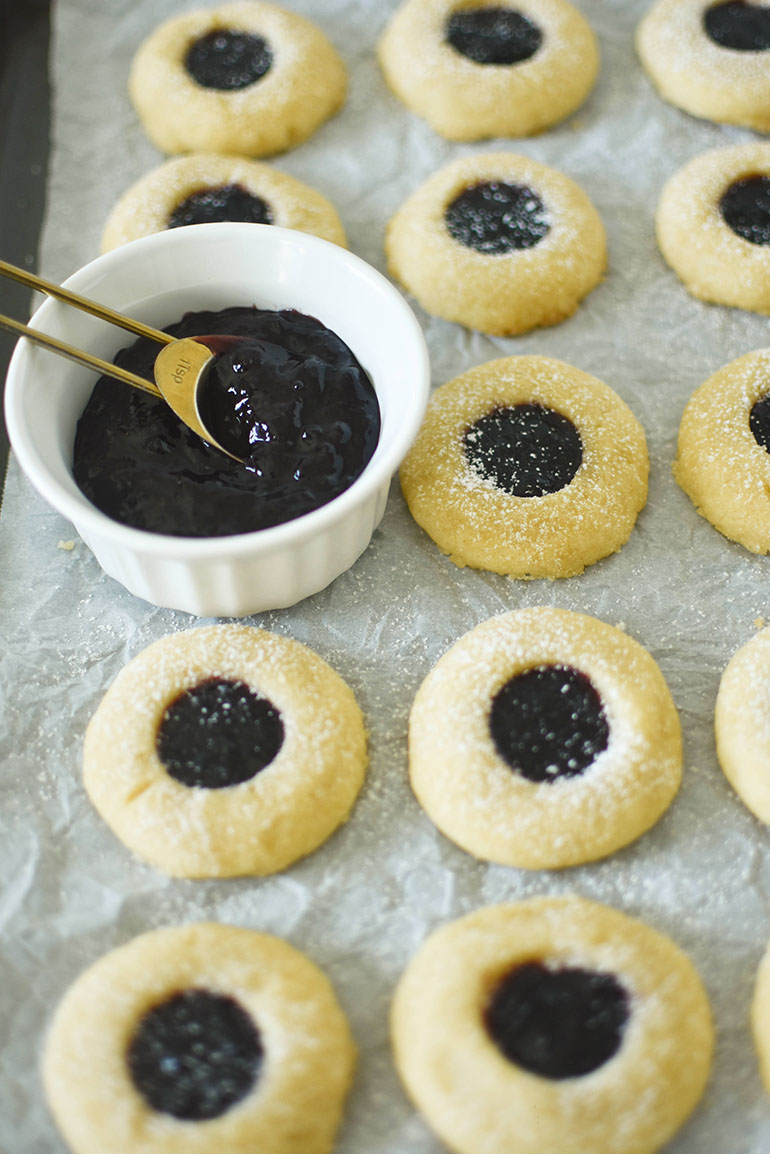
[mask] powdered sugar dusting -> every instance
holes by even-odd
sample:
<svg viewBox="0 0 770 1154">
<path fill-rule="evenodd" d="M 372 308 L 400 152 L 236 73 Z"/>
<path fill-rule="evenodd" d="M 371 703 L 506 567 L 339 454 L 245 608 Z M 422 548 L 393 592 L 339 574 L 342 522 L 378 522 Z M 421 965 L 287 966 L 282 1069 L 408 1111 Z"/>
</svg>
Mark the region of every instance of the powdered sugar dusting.
<svg viewBox="0 0 770 1154">
<path fill-rule="evenodd" d="M 166 153 L 206 150 L 257 156 L 279 153 L 303 141 L 340 107 L 346 94 L 346 70 L 339 55 L 315 23 L 272 3 L 243 1 L 191 12 L 160 23 L 141 44 L 130 66 L 129 89 L 132 101 L 150 139 Z M 223 91 L 200 86 L 185 67 L 186 52 L 201 37 L 218 30 L 244 32 L 261 36 L 270 47 L 272 62 L 265 75 L 243 88 Z"/>
<path fill-rule="evenodd" d="M 447 37 L 447 21 L 459 6 L 454 0 L 408 0 L 395 11 L 378 45 L 378 57 L 391 90 L 411 109 L 451 140 L 488 139 L 497 135 L 528 136 L 561 121 L 581 104 L 595 83 L 599 55 L 593 31 L 573 6 L 560 0 L 504 0 L 502 7 L 509 7 L 532 22 L 541 34 L 540 46 L 529 58 L 511 65 L 480 65 L 454 48 Z"/>
<path fill-rule="evenodd" d="M 714 5 L 712 0 L 658 0 L 643 17 L 637 32 L 637 45 L 641 59 L 661 95 L 694 115 L 711 118 L 719 122 L 741 124 L 763 131 L 770 131 L 770 120 L 767 109 L 770 92 L 770 51 L 738 51 L 724 47 L 711 38 L 704 23 L 704 13 Z"/>
<path fill-rule="evenodd" d="M 625 543 L 646 497 L 647 456 L 643 432 L 626 405 L 601 382 L 561 362 L 534 356 L 492 360 L 444 386 L 432 396 L 424 427 L 401 469 L 402 486 L 412 513 L 445 552 L 459 564 L 522 576 L 571 576 Z M 532 403 L 542 405 L 569 419 L 581 439 L 581 462 L 569 485 L 537 497 L 519 497 L 506 493 L 471 465 L 463 448 L 467 431 L 482 417 L 498 408 Z"/>
<path fill-rule="evenodd" d="M 266 203 L 273 225 L 312 233 L 338 244 L 345 244 L 344 230 L 336 210 L 326 198 L 305 184 L 267 164 L 232 156 L 227 157 L 210 153 L 197 153 L 189 156 L 172 158 L 148 172 L 122 193 L 106 221 L 101 246 L 104 252 L 124 243 L 168 228 L 173 213 L 190 195 L 232 185 L 239 186 Z"/>
<path fill-rule="evenodd" d="M 770 456 L 752 433 L 750 420 L 755 403 L 768 395 L 770 384 L 770 349 L 760 349 L 731 362 L 698 388 L 688 402 L 680 425 L 678 455 L 674 467 L 674 476 L 701 513 L 727 536 L 756 553 L 770 553 L 770 535 L 766 529 L 770 500 Z"/>
<path fill-rule="evenodd" d="M 532 867 L 554 867 L 600 856 L 640 835 L 661 814 L 679 786 L 681 755 L 678 722 L 665 683 L 647 653 L 623 634 L 583 616 L 545 609 L 532 609 L 493 618 L 465 636 L 437 664 L 417 694 L 410 725 L 410 770 L 415 790 L 432 817 L 452 839 L 483 858 Z M 583 774 L 551 782 L 533 783 L 515 774 L 496 751 L 489 726 L 491 701 L 512 676 L 540 665 L 561 665 L 587 675 L 603 703 L 610 729 L 609 745 Z"/>
<path fill-rule="evenodd" d="M 170 873 L 185 876 L 219 876 L 274 872 L 314 849 L 347 817 L 362 781 L 366 761 L 365 738 L 361 716 L 352 693 L 333 670 L 307 648 L 273 634 L 237 626 L 217 626 L 186 632 L 161 640 L 144 651 L 122 670 L 89 723 L 84 750 L 84 782 L 93 803 L 115 831 L 138 855 Z M 165 712 L 180 695 L 213 677 L 243 683 L 273 706 L 282 721 L 283 737 L 278 753 L 264 769 L 237 785 L 218 790 L 183 785 L 168 773 L 157 751 L 157 737 Z"/>
</svg>

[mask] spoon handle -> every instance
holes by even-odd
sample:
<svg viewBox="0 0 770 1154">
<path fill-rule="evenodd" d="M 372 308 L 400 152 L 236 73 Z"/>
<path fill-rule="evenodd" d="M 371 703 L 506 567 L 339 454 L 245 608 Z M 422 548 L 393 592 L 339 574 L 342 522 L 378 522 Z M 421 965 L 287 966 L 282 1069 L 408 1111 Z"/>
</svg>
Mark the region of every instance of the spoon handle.
<svg viewBox="0 0 770 1154">
<path fill-rule="evenodd" d="M 133 333 L 153 340 L 162 344 L 168 344 L 174 339 L 169 334 L 138 321 L 90 299 L 82 296 L 0 259 L 0 274 L 70 305 Z"/>
<path fill-rule="evenodd" d="M 154 383 L 127 370 L 67 344 L 39 330 L 34 329 L 0 313 L 0 327 L 23 336 L 32 342 L 97 372 L 130 384 L 156 396 L 161 396 L 160 391 Z"/>
</svg>

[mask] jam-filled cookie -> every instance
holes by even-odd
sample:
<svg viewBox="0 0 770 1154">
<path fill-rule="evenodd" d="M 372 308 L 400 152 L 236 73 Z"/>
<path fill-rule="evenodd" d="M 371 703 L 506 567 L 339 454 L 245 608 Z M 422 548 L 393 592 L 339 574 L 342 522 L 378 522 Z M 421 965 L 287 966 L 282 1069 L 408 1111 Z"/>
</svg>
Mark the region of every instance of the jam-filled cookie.
<svg viewBox="0 0 770 1154">
<path fill-rule="evenodd" d="M 649 652 L 622 631 L 589 616 L 552 608 L 533 608 L 500 615 L 480 624 L 454 644 L 426 677 L 415 698 L 409 723 L 409 771 L 414 792 L 430 818 L 447 837 L 480 859 L 522 868 L 562 868 L 602 858 L 641 836 L 663 815 L 679 787 L 682 770 L 681 732 L 677 712 L 661 672 Z"/>
<path fill-rule="evenodd" d="M 713 1029 L 707 996 L 692 963 L 671 940 L 641 922 L 604 906 L 575 897 L 541 898 L 482 909 L 435 931 L 412 959 L 397 988 L 390 1019 L 396 1064 L 407 1091 L 434 1131 L 458 1154 L 653 1154 L 671 1137 L 694 1109 L 706 1085 L 713 1053 Z"/>
<path fill-rule="evenodd" d="M 135 239 L 172 228 L 193 224 L 226 221 L 268 224 L 313 234 L 344 247 L 346 243 L 345 232 L 335 208 L 325 197 L 301 181 L 266 164 L 238 157 L 203 153 L 170 159 L 146 174 L 126 190 L 116 203 L 105 224 L 101 244 L 102 253 Z"/>
<path fill-rule="evenodd" d="M 539 326 L 553 325 L 574 314 L 580 301 L 601 281 L 606 265 L 606 238 L 602 222 L 587 195 L 564 174 L 523 156 L 507 153 L 487 153 L 458 159 L 435 173 L 407 199 L 389 223 L 385 240 L 389 270 L 429 313 L 493 335 L 515 335 Z"/>
<path fill-rule="evenodd" d="M 713 150 L 694 158 L 670 178 L 663 190 L 656 213 L 656 230 L 659 247 L 665 259 L 693 295 L 706 301 L 770 315 L 770 144 L 748 144 Z"/>
<path fill-rule="evenodd" d="M 768 729 L 768 698 L 770 694 L 770 629 L 763 629 L 733 655 L 721 677 L 715 711 L 715 730 L 718 758 L 723 772 L 745 805 L 764 823 L 770 825 L 770 733 Z"/>
<path fill-rule="evenodd" d="M 637 31 L 637 49 L 642 63 L 662 98 L 692 115 L 718 122 L 741 125 L 764 132 L 770 131 L 770 6 L 759 0 L 657 0 L 642 20 Z"/>
<path fill-rule="evenodd" d="M 518 577 L 569 577 L 580 573 L 587 566 L 618 550 L 627 540 L 646 500 L 649 465 L 644 430 L 621 398 L 603 382 L 559 360 L 537 356 L 514 356 L 486 362 L 438 388 L 430 399 L 424 423 L 400 470 L 401 486 L 413 517 L 454 563 Z"/>
<path fill-rule="evenodd" d="M 42 1066 L 49 1107 L 74 1154 L 214 1154 L 326 1154 L 331 1148 L 354 1071 L 355 1047 L 348 1025 L 328 979 L 309 959 L 281 939 L 266 934 L 213 923 L 199 923 L 145 934 L 101 958 L 70 987 L 55 1013 Z"/>
<path fill-rule="evenodd" d="M 387 82 L 396 96 L 444 137 L 454 140 L 471 140 L 502 136 L 526 136 L 538 133 L 567 117 L 584 101 L 595 83 L 600 57 L 594 33 L 582 15 L 566 0 L 485 0 L 469 5 L 466 0 L 405 0 L 390 21 L 378 45 L 379 60 Z"/>
<path fill-rule="evenodd" d="M 86 731 L 83 760 L 84 785 L 97 810 L 121 840 L 140 857 L 173 876 L 206 877 L 273 873 L 316 849 L 347 818 L 363 781 L 367 760 L 365 731 L 361 712 L 349 687 L 320 656 L 296 641 L 245 625 L 206 626 L 165 637 L 149 646 L 123 668 L 103 698 Z"/>
<path fill-rule="evenodd" d="M 674 465 L 674 476 L 701 514 L 723 534 L 753 552 L 762 554 L 770 552 L 770 349 L 760 349 L 738 358 L 715 373 L 693 393 L 685 408 L 679 427 L 677 458 Z"/>
<path fill-rule="evenodd" d="M 212 8 L 187 12 L 164 22 L 144 41 L 133 60 L 129 78 L 129 96 L 149 138 L 164 153 L 204 151 L 260 156 L 282 152 L 303 142 L 340 108 L 346 96 L 346 69 L 337 51 L 317 26 L 300 15 L 261 0 L 238 0 Z"/>
</svg>

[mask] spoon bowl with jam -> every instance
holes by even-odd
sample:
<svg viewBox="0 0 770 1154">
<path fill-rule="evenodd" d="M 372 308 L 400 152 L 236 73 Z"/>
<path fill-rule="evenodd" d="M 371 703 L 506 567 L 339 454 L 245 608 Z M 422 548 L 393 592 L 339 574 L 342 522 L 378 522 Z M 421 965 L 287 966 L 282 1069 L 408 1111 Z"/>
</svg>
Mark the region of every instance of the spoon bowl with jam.
<svg viewBox="0 0 770 1154">
<path fill-rule="evenodd" d="M 115 365 L 6 316 L 0 314 L 0 327 L 25 338 L 81 365 L 163 398 L 177 415 L 190 429 L 216 448 L 237 460 L 244 460 L 246 454 L 240 455 L 221 443 L 200 415 L 200 398 L 208 381 L 211 362 L 216 356 L 235 349 L 242 343 L 240 338 L 223 335 L 215 337 L 200 336 L 176 338 L 18 267 L 0 259 L 0 275 L 138 335 L 157 342 L 162 348 L 154 362 L 152 380 Z M 209 383 L 206 391 L 206 409 L 217 417 L 217 406 Z M 229 425 L 239 431 L 237 419 Z"/>
</svg>

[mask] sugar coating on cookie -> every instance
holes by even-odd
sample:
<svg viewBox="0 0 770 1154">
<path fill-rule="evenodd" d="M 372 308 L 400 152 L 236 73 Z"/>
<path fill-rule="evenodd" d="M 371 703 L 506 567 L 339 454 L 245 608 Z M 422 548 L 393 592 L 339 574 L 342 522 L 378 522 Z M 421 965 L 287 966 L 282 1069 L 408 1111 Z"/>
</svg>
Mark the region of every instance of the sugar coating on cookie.
<svg viewBox="0 0 770 1154">
<path fill-rule="evenodd" d="M 95 807 L 117 836 L 138 856 L 175 877 L 217 877 L 273 873 L 316 849 L 347 819 L 363 781 L 367 761 L 365 725 L 352 691 L 321 657 L 298 642 L 247 625 L 206 626 L 165 637 L 149 646 L 122 669 L 99 705 L 87 729 L 83 754 L 83 783 Z"/>
<path fill-rule="evenodd" d="M 679 428 L 677 457 L 673 467 L 675 479 L 692 500 L 697 510 L 723 534 L 753 552 L 763 554 L 770 552 L 770 349 L 759 349 L 734 360 L 716 372 L 693 393 L 684 410 Z"/>
<path fill-rule="evenodd" d="M 388 224 L 385 245 L 389 271 L 429 313 L 493 335 L 515 335 L 537 327 L 556 324 L 574 314 L 580 301 L 601 281 L 606 265 L 606 238 L 602 222 L 587 195 L 568 176 L 519 154 L 496 152 L 460 158 L 438 171 L 407 198 Z"/>
<path fill-rule="evenodd" d="M 401 487 L 413 517 L 455 564 L 493 571 L 520 578 L 573 576 L 626 543 L 646 499 L 649 465 L 644 431 L 630 409 L 613 390 L 593 376 L 555 359 L 536 356 L 513 356 L 486 362 L 436 389 L 430 398 L 425 420 L 400 470 Z"/>
<path fill-rule="evenodd" d="M 315 235 L 344 247 L 346 243 L 345 233 L 337 211 L 328 199 L 306 184 L 268 164 L 239 157 L 197 152 L 191 155 L 171 158 L 144 175 L 126 190 L 115 204 L 104 226 L 100 250 L 104 253 L 130 241 L 174 227 L 219 221 L 237 221 L 275 225 Z"/>
<path fill-rule="evenodd" d="M 666 182 L 657 207 L 655 221 L 657 239 L 662 255 L 694 296 L 706 301 L 770 315 L 770 145 L 753 143 L 712 150 L 696 157 L 681 168 Z"/>
<path fill-rule="evenodd" d="M 709 1001 L 693 964 L 667 936 L 611 908 L 576 897 L 536 899 L 481 909 L 432 933 L 409 964 L 398 985 L 391 1012 L 391 1030 L 396 1066 L 408 1093 L 433 1130 L 458 1154 L 573 1154 L 653 1154 L 680 1128 L 702 1095 L 709 1074 L 714 1043 Z"/>
<path fill-rule="evenodd" d="M 730 660 L 721 677 L 715 710 L 715 729 L 718 759 L 726 777 L 746 806 L 764 823 L 770 825 L 770 710 L 767 703 L 770 698 L 770 630 L 764 629 L 741 647 Z"/>
<path fill-rule="evenodd" d="M 75 1154 L 102 1154 L 106 1151 L 130 1151 L 140 1154 L 250 1154 L 258 1149 L 276 1154 L 326 1154 L 331 1149 L 353 1073 L 356 1053 L 348 1024 L 327 978 L 307 957 L 278 937 L 210 922 L 146 933 L 102 957 L 76 980 L 57 1007 L 47 1040 L 43 1064 L 46 1095 L 57 1124 Z"/>
<path fill-rule="evenodd" d="M 128 94 L 148 136 L 157 149 L 168 154 L 201 151 L 238 154 L 257 157 L 283 152 L 303 142 L 340 108 L 346 96 L 347 74 L 342 59 L 322 31 L 312 21 L 276 5 L 258 0 L 238 0 L 215 7 L 191 11 L 165 21 L 142 43 L 131 65 Z"/>
<path fill-rule="evenodd" d="M 406 106 L 429 122 L 436 131 L 450 140 L 472 140 L 496 137 L 521 137 L 539 133 L 567 117 L 586 99 L 595 82 L 600 63 L 595 33 L 579 11 L 565 0 L 494 0 L 470 5 L 464 0 L 406 0 L 393 15 L 378 44 L 378 57 L 389 87 Z"/>
<path fill-rule="evenodd" d="M 637 50 L 642 63 L 662 98 L 694 116 L 722 123 L 742 125 L 763 132 L 770 132 L 770 7 L 765 4 L 733 0 L 657 0 L 639 23 L 636 38 Z"/>
<path fill-rule="evenodd" d="M 590 616 L 552 608 L 533 608 L 503 614 L 482 623 L 461 638 L 440 659 L 419 688 L 411 711 L 409 729 L 409 774 L 414 792 L 430 818 L 447 837 L 479 859 L 530 869 L 562 868 L 602 858 L 640 837 L 663 815 L 679 788 L 682 770 L 682 746 L 678 714 L 661 672 L 649 652 L 623 632 Z"/>
</svg>

